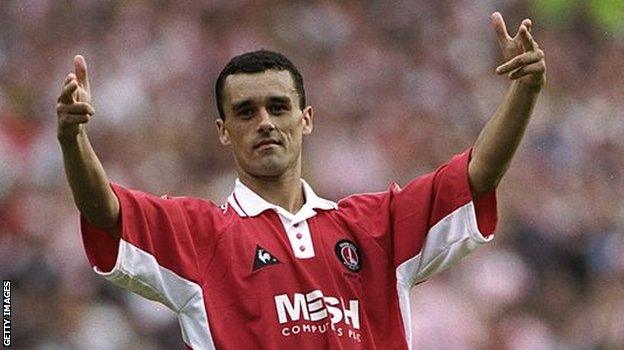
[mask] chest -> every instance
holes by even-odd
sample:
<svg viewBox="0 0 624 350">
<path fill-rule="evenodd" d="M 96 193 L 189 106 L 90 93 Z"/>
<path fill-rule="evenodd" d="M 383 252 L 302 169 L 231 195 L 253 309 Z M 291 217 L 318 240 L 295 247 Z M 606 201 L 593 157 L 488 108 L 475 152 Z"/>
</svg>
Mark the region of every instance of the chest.
<svg viewBox="0 0 624 350">
<path fill-rule="evenodd" d="M 396 284 L 387 251 L 366 232 L 350 221 L 319 214 L 299 223 L 286 223 L 273 211 L 258 217 L 242 218 L 230 226 L 219 242 L 215 253 L 205 270 L 204 299 L 213 327 L 231 329 L 243 323 L 252 332 L 275 335 L 281 342 L 285 340 L 299 341 L 346 342 L 351 345 L 361 345 L 369 336 L 362 330 L 394 324 L 396 329 L 400 329 L 396 324 L 398 318 L 387 310 L 396 310 Z M 381 322 L 379 315 L 385 315 L 383 319 L 393 322 Z M 309 348 L 319 348 L 318 344 Z"/>
<path fill-rule="evenodd" d="M 317 215 L 300 222 L 289 222 L 274 212 L 268 211 L 257 217 L 242 218 L 228 227 L 218 244 L 215 253 L 205 270 L 206 278 L 211 289 L 227 292 L 219 294 L 219 298 L 224 304 L 235 295 L 240 298 L 254 298 L 269 297 L 285 293 L 290 294 L 297 292 L 306 293 L 317 290 L 343 297 L 356 297 L 362 294 L 363 282 L 372 283 L 389 278 L 384 271 L 388 255 L 377 243 L 364 232 L 356 227 L 328 216 Z"/>
</svg>

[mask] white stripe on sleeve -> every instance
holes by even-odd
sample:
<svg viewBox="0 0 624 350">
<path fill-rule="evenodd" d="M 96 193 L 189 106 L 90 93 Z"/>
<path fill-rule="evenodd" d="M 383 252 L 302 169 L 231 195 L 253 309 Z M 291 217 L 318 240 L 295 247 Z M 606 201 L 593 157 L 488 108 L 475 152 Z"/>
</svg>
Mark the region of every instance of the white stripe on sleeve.
<svg viewBox="0 0 624 350">
<path fill-rule="evenodd" d="M 433 275 L 453 265 L 481 245 L 493 239 L 493 234 L 486 238 L 479 232 L 475 210 L 473 202 L 469 202 L 446 216 L 432 227 L 427 234 L 423 247 L 417 255 L 405 261 L 396 269 L 397 289 L 400 309 L 403 320 L 407 340 L 410 350 L 412 345 L 411 332 L 411 322 L 409 292 L 413 286 L 424 281 Z"/>
<path fill-rule="evenodd" d="M 160 302 L 172 310 L 177 314 L 183 338 L 186 344 L 195 349 L 215 349 L 214 344 L 210 330 L 201 287 L 196 283 L 182 277 L 170 270 L 159 265 L 154 256 L 123 240 L 120 240 L 117 260 L 114 268 L 109 272 L 103 272 L 94 266 L 95 272 L 118 286 L 129 290 L 151 300 Z"/>
</svg>

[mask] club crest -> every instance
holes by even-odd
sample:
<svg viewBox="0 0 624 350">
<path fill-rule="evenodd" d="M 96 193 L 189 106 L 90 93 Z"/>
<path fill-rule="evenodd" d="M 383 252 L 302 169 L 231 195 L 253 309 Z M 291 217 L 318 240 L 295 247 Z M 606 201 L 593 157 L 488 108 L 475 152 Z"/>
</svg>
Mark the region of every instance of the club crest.
<svg viewBox="0 0 624 350">
<path fill-rule="evenodd" d="M 357 246 L 352 242 L 348 240 L 341 240 L 336 243 L 335 250 L 336 255 L 342 264 L 348 269 L 353 272 L 357 272 L 361 270 L 362 264 L 362 257 Z"/>
</svg>

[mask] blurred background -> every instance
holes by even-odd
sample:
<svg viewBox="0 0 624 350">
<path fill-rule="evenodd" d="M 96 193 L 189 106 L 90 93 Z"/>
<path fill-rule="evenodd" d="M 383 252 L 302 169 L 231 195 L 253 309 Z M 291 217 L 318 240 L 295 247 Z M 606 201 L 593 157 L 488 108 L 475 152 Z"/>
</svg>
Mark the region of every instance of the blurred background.
<svg viewBox="0 0 624 350">
<path fill-rule="evenodd" d="M 392 181 L 403 184 L 469 147 L 501 101 L 510 81 L 493 73 L 500 62 L 499 48 L 488 18 L 494 10 L 501 10 L 513 35 L 523 17 L 533 18 L 535 38 L 547 54 L 548 79 L 521 147 L 499 190 L 499 229 L 494 243 L 413 291 L 414 341 L 416 349 L 624 349 L 624 0 L 579 0 L 275 1 L 227 0 L 198 1 L 4 0 L 0 6 L 0 276 L 13 280 L 13 345 L 20 349 L 169 349 L 183 346 L 176 321 L 168 310 L 118 289 L 92 272 L 82 247 L 78 217 L 66 183 L 56 133 L 55 104 L 64 76 L 73 69 L 72 57 L 79 53 L 87 57 L 97 117 L 88 124 L 89 136 L 112 181 L 156 194 L 200 196 L 222 203 L 233 187 L 235 174 L 230 153 L 218 144 L 214 123 L 216 113 L 213 86 L 220 70 L 233 55 L 261 48 L 281 51 L 291 58 L 303 73 L 309 101 L 316 109 L 315 132 L 305 140 L 304 176 L 322 196 L 336 200 L 352 193 L 385 190 Z"/>
</svg>

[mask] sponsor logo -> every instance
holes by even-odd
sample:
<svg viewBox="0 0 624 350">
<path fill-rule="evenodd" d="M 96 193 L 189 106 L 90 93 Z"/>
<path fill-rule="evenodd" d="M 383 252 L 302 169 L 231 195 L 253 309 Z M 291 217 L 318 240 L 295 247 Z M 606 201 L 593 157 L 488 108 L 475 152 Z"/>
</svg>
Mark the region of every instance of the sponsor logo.
<svg viewBox="0 0 624 350">
<path fill-rule="evenodd" d="M 352 242 L 348 240 L 342 240 L 336 243 L 335 252 L 337 256 L 340 261 L 345 267 L 351 271 L 356 272 L 360 271 L 362 267 L 362 258 L 356 245 Z"/>
<path fill-rule="evenodd" d="M 275 303 L 279 324 L 282 325 L 281 332 L 283 336 L 294 336 L 303 333 L 318 333 L 333 332 L 340 337 L 346 336 L 361 343 L 359 308 L 359 300 L 345 300 L 341 298 L 330 296 L 324 296 L 321 290 L 314 290 L 308 293 L 293 293 L 292 298 L 287 294 L 283 294 L 274 296 Z"/>
<path fill-rule="evenodd" d="M 272 255 L 265 249 L 257 245 L 254 261 L 253 267 L 252 271 L 255 271 L 263 267 L 280 263 L 279 260 Z"/>
</svg>

